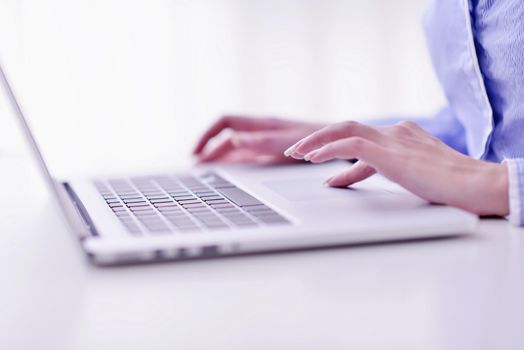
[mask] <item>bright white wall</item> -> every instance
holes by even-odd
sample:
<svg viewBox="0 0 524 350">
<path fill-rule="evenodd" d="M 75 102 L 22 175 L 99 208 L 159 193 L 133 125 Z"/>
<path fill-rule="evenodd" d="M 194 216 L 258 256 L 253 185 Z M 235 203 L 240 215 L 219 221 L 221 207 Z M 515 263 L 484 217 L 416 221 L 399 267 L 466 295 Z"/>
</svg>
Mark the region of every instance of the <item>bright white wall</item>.
<svg viewBox="0 0 524 350">
<path fill-rule="evenodd" d="M 443 98 L 432 71 L 425 47 L 421 24 L 424 0 L 76 0 L 3 0 L 0 4 L 0 57 L 5 63 L 46 154 L 55 168 L 73 168 L 77 171 L 94 167 L 108 170 L 171 166 L 186 158 L 195 139 L 210 122 L 223 113 L 244 113 L 332 121 L 352 118 L 365 119 L 373 116 L 430 114 L 443 104 Z M 0 103 L 0 157 L 19 146 L 19 135 L 13 132 L 12 117 Z"/>
</svg>

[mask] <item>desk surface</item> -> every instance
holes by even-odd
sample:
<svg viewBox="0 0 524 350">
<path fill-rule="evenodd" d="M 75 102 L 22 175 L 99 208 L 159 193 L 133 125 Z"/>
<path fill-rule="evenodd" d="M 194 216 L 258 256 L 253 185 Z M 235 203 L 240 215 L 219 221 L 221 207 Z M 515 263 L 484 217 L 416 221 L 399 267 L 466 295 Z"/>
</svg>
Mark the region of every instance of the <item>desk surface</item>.
<svg viewBox="0 0 524 350">
<path fill-rule="evenodd" d="M 514 229 L 503 220 L 483 220 L 474 236 L 399 244 L 364 246 L 191 262 L 102 269 L 91 266 L 81 253 L 58 213 L 54 211 L 50 197 L 32 162 L 25 156 L 0 158 L 0 277 L 0 349 L 171 349 L 340 349 L 524 349 L 524 230 Z"/>
</svg>

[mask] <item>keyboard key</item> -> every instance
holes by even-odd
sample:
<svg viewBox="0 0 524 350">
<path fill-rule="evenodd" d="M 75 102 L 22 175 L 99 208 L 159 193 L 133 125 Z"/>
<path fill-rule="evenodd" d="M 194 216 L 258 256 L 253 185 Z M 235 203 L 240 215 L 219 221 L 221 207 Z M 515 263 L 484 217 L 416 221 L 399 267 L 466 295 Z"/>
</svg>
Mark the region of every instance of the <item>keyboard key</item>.
<svg viewBox="0 0 524 350">
<path fill-rule="evenodd" d="M 113 212 L 117 213 L 118 212 L 127 212 L 127 208 L 126 208 L 123 206 L 118 206 L 120 207 L 116 206 L 118 207 L 113 207 L 111 208 Z"/>
<path fill-rule="evenodd" d="M 133 213 L 137 212 L 152 211 L 154 212 L 154 209 L 152 207 L 148 206 L 143 206 L 139 207 L 133 207 L 129 208 Z"/>
<path fill-rule="evenodd" d="M 136 202 L 126 203 L 127 207 L 131 207 L 129 208 L 136 207 L 150 207 L 150 204 L 144 201 L 139 201 L 141 202 Z"/>
<path fill-rule="evenodd" d="M 185 215 L 185 211 L 180 208 L 176 207 L 160 207 L 156 209 L 161 213 L 165 215 L 172 214 L 180 213 Z"/>
<path fill-rule="evenodd" d="M 223 221 L 217 217 L 198 217 L 199 221 L 200 221 L 206 225 L 221 224 L 225 224 L 224 221 Z"/>
<path fill-rule="evenodd" d="M 227 198 L 240 207 L 257 205 L 261 205 L 262 203 L 254 197 L 235 187 L 229 188 L 218 188 L 219 192 L 223 194 Z"/>
<path fill-rule="evenodd" d="M 181 203 L 185 202 L 189 202 L 193 201 L 200 202 L 197 197 L 191 196 L 185 196 L 181 197 L 173 197 L 177 202 Z"/>
<path fill-rule="evenodd" d="M 179 190 L 175 191 L 165 191 L 168 193 L 172 196 L 181 196 L 192 195 L 191 192 L 184 190 Z"/>
<path fill-rule="evenodd" d="M 192 206 L 196 206 L 194 205 L 201 206 L 205 206 L 205 204 L 199 201 L 186 201 L 182 202 L 176 202 L 185 208 L 185 207 Z"/>
<path fill-rule="evenodd" d="M 186 203 L 182 204 L 183 207 L 187 209 L 192 208 L 206 208 L 206 206 L 204 204 L 196 202 L 197 203 Z"/>
<path fill-rule="evenodd" d="M 146 226 L 151 232 L 158 233 L 170 233 L 171 231 L 167 225 L 160 225 L 158 226 Z"/>
<path fill-rule="evenodd" d="M 164 199 L 170 199 L 170 197 L 162 193 L 152 195 L 148 194 L 147 193 L 146 198 L 147 198 L 151 200 Z"/>
<path fill-rule="evenodd" d="M 274 212 L 272 209 L 262 204 L 261 205 L 251 206 L 249 206 L 242 209 L 246 211 L 247 212 L 251 213 L 258 212 Z"/>
<path fill-rule="evenodd" d="M 259 225 L 256 222 L 252 221 L 251 222 L 247 222 L 235 223 L 236 226 L 243 227 L 254 227 Z"/>
<path fill-rule="evenodd" d="M 237 209 L 234 206 L 227 202 L 228 203 L 211 204 L 210 206 L 214 209 L 218 210 L 219 209 Z"/>
<path fill-rule="evenodd" d="M 214 188 L 218 188 L 235 187 L 231 183 L 225 180 L 221 177 L 214 173 L 208 173 L 210 174 L 205 174 L 203 177 L 204 182 L 205 182 Z"/>
<path fill-rule="evenodd" d="M 212 213 L 212 210 L 204 206 L 200 207 L 193 207 L 187 208 L 185 209 L 191 213 Z"/>
<path fill-rule="evenodd" d="M 170 222 L 175 223 L 193 223 L 193 220 L 186 215 L 182 216 L 168 216 L 166 217 Z"/>
<path fill-rule="evenodd" d="M 133 190 L 129 190 L 131 191 L 117 191 L 117 194 L 121 197 L 129 197 L 136 196 L 140 197 L 139 193 Z"/>
<path fill-rule="evenodd" d="M 188 216 L 186 213 L 172 212 L 162 212 L 162 214 L 164 217 L 169 219 L 170 218 L 176 219 L 179 218 L 188 218 Z"/>
<path fill-rule="evenodd" d="M 281 217 L 279 218 L 276 217 L 272 218 L 265 218 L 260 220 L 267 224 L 280 224 L 289 223 L 289 221 Z"/>
<path fill-rule="evenodd" d="M 138 199 L 142 199 L 142 196 L 135 194 L 131 195 L 120 195 L 120 198 L 125 200 Z"/>
<path fill-rule="evenodd" d="M 106 203 L 110 204 L 119 203 L 120 203 L 120 200 L 115 198 L 116 199 L 106 199 Z"/>
<path fill-rule="evenodd" d="M 143 211 L 139 212 L 134 212 L 134 214 L 138 219 L 142 219 L 142 218 L 146 219 L 150 217 L 157 217 L 158 215 L 158 213 L 154 211 Z"/>
<path fill-rule="evenodd" d="M 236 213 L 226 213 L 222 215 L 228 219 L 239 219 L 244 218 L 249 219 L 246 215 L 240 212 Z"/>
<path fill-rule="evenodd" d="M 260 211 L 258 212 L 254 212 L 250 213 L 252 216 L 257 217 L 267 217 L 276 216 L 280 216 L 280 215 L 273 211 Z"/>
<path fill-rule="evenodd" d="M 130 226 L 126 226 L 127 230 L 134 235 L 137 235 L 141 233 L 142 232 L 140 228 L 138 226 L 134 225 Z"/>
<path fill-rule="evenodd" d="M 232 206 L 214 206 L 215 211 L 224 215 L 227 213 L 241 213 L 242 211 L 238 209 L 238 208 L 231 205 Z"/>
<path fill-rule="evenodd" d="M 213 194 L 215 195 L 204 196 L 200 196 L 201 199 L 205 201 L 219 200 L 223 200 L 224 198 L 224 197 Z"/>
<path fill-rule="evenodd" d="M 193 231 L 200 230 L 200 229 L 197 225 L 191 224 L 193 225 L 180 225 L 176 227 L 183 231 Z"/>
<path fill-rule="evenodd" d="M 123 204 L 119 203 L 110 203 L 108 204 L 110 208 L 122 208 L 124 207 Z"/>
<path fill-rule="evenodd" d="M 172 224 L 179 229 L 184 230 L 195 230 L 199 229 L 199 226 L 194 223 L 195 222 L 189 221 L 171 221 Z"/>
<path fill-rule="evenodd" d="M 207 199 L 203 200 L 209 205 L 216 204 L 228 204 L 230 203 L 226 200 L 222 198 L 218 199 L 214 199 L 214 200 Z"/>
<path fill-rule="evenodd" d="M 146 201 L 142 198 L 138 198 L 134 199 L 124 199 L 123 202 L 127 204 L 130 203 L 146 203 Z"/>
<path fill-rule="evenodd" d="M 195 192 L 195 194 L 199 197 L 218 196 L 217 195 L 217 193 L 213 191 L 201 191 L 199 192 Z"/>
<path fill-rule="evenodd" d="M 124 223 L 135 223 L 135 221 L 133 217 L 129 216 L 122 216 L 124 217 L 119 217 L 120 221 Z"/>
<path fill-rule="evenodd" d="M 146 227 L 149 230 L 153 228 L 163 228 L 168 229 L 168 226 L 162 222 L 150 221 L 140 221 L 142 225 Z"/>
<path fill-rule="evenodd" d="M 158 203 L 173 203 L 173 200 L 170 198 L 169 198 L 165 197 L 167 198 L 154 199 L 150 199 L 150 202 L 155 204 Z"/>
<path fill-rule="evenodd" d="M 155 203 L 154 205 L 156 208 L 163 207 L 177 207 L 177 204 L 174 202 L 163 202 L 159 203 Z"/>
</svg>

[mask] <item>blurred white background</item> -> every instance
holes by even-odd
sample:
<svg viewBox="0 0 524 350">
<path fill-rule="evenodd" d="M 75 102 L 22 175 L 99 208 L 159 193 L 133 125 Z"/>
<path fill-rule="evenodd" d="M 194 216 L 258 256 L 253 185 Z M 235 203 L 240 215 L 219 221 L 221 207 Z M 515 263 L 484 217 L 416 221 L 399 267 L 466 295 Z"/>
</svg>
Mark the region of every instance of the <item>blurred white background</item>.
<svg viewBox="0 0 524 350">
<path fill-rule="evenodd" d="M 300 119 L 332 121 L 401 115 L 429 116 L 445 103 L 426 52 L 421 22 L 425 0 L 43 0 L 1 0 L 0 5 L 0 59 L 4 64 L 45 153 L 54 170 L 63 175 L 67 169 L 77 172 L 102 169 L 110 172 L 131 169 L 143 170 L 175 167 L 188 158 L 193 143 L 206 126 L 223 113 L 281 116 Z M 0 106 L 0 159 L 21 149 L 22 140 L 2 94 Z"/>
</svg>

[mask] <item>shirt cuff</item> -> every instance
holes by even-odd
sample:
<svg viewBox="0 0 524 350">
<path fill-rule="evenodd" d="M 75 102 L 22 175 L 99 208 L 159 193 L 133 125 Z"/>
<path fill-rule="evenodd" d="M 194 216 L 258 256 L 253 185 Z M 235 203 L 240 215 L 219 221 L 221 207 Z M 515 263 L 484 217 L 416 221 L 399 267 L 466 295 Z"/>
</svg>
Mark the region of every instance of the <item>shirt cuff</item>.
<svg viewBox="0 0 524 350">
<path fill-rule="evenodd" d="M 514 159 L 507 159 L 502 163 L 505 163 L 508 168 L 509 182 L 509 192 L 508 190 L 509 198 L 509 203 L 510 213 L 506 218 L 510 221 L 509 222 L 516 226 L 522 226 L 523 222 L 522 217 L 521 194 L 520 188 L 521 186 L 519 180 L 519 162 Z M 523 193 L 524 195 L 524 188 Z"/>
</svg>

